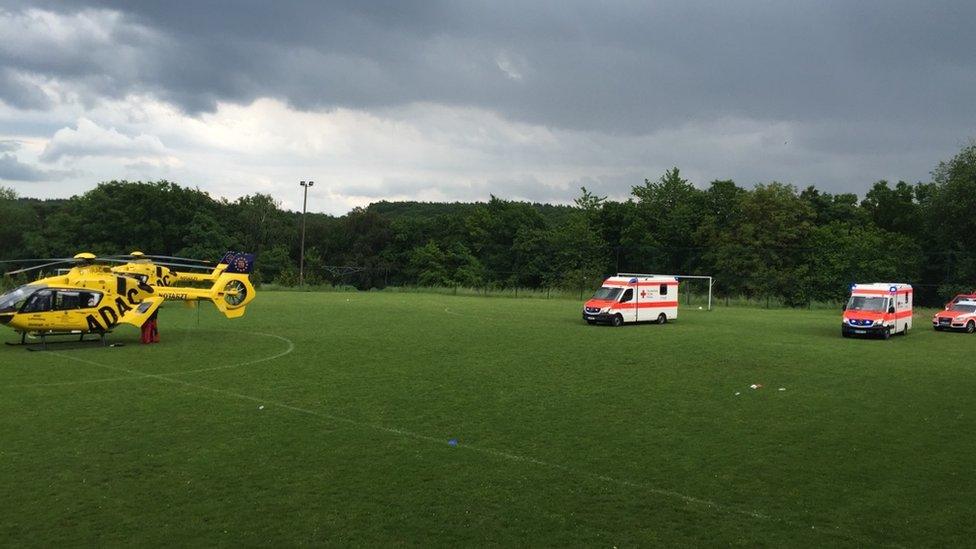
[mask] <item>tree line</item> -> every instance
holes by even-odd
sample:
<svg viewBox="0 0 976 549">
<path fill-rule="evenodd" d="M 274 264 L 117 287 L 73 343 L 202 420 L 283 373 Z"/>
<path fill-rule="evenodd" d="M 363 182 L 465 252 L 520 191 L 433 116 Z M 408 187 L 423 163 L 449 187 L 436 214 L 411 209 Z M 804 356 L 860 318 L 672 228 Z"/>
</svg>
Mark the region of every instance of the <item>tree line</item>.
<svg viewBox="0 0 976 549">
<path fill-rule="evenodd" d="M 378 202 L 340 216 L 310 213 L 306 217 L 305 275 L 308 284 L 347 284 L 365 289 L 404 285 L 583 289 L 596 285 L 606 275 L 619 272 L 713 275 L 717 296 L 776 297 L 793 306 L 843 299 L 851 282 L 906 281 L 915 284 L 919 301 L 935 305 L 958 291 L 976 288 L 976 142 L 972 142 L 951 159 L 937 163 L 930 182 L 876 182 L 862 199 L 852 193 L 836 194 L 774 182 L 746 188 L 730 180 L 715 180 L 703 188 L 696 187 L 675 168 L 635 186 L 626 201 L 609 200 L 583 188 L 572 206 L 537 204 L 493 198 L 485 203 Z M 72 199 L 19 199 L 13 191 L 0 187 L 0 258 L 68 257 L 80 251 L 114 255 L 138 249 L 148 253 L 214 259 L 228 249 L 257 253 L 256 281 L 290 286 L 298 283 L 301 213 L 282 209 L 273 196 L 258 193 L 231 201 L 167 181 L 145 182 L 110 181 Z"/>
</svg>

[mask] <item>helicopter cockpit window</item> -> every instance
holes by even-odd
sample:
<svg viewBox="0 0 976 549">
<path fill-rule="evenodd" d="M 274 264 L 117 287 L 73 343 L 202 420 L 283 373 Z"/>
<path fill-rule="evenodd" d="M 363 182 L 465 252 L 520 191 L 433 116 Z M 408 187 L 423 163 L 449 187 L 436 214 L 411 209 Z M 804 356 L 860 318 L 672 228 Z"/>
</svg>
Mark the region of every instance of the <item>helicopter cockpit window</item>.
<svg viewBox="0 0 976 549">
<path fill-rule="evenodd" d="M 58 291 L 55 295 L 54 302 L 54 310 L 70 310 L 79 308 L 80 297 L 79 292 Z"/>
<path fill-rule="evenodd" d="M 54 303 L 54 310 L 64 311 L 98 306 L 97 305 L 101 297 L 99 293 L 70 290 L 59 290 L 55 296 Z"/>
<path fill-rule="evenodd" d="M 40 286 L 34 285 L 25 285 L 15 289 L 4 295 L 0 296 L 0 313 L 7 313 L 20 311 L 28 297 L 40 288 Z"/>
<path fill-rule="evenodd" d="M 98 305 L 102 297 L 101 293 L 91 293 L 81 292 L 81 307 L 94 307 Z"/>
<path fill-rule="evenodd" d="M 28 300 L 22 312 L 27 313 L 37 313 L 51 311 L 53 307 L 53 301 L 54 293 L 50 290 L 42 290 L 33 294 Z"/>
</svg>

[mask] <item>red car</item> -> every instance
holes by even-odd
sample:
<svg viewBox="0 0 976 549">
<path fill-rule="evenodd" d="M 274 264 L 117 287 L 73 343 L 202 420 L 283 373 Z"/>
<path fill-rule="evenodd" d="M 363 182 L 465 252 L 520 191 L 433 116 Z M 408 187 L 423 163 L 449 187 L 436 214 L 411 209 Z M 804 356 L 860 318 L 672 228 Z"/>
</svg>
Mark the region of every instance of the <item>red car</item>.
<svg viewBox="0 0 976 549">
<path fill-rule="evenodd" d="M 934 329 L 938 331 L 948 330 L 959 331 L 964 331 L 968 333 L 976 333 L 976 294 L 962 294 L 957 296 L 946 306 L 945 310 L 935 314 L 932 321 Z"/>
</svg>

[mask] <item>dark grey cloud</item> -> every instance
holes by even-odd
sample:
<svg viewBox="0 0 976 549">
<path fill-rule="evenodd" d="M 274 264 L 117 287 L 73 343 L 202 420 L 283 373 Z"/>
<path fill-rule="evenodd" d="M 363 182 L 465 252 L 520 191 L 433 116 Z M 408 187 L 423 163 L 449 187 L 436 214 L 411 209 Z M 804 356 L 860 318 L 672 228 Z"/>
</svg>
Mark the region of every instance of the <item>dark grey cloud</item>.
<svg viewBox="0 0 976 549">
<path fill-rule="evenodd" d="M 422 103 L 482 108 L 509 120 L 575 132 L 639 137 L 680 130 L 685 124 L 730 119 L 789 126 L 791 135 L 781 143 L 746 148 L 751 156 L 737 158 L 734 146 L 719 156 L 686 144 L 649 150 L 647 166 L 697 166 L 700 172 L 739 179 L 745 184 L 777 178 L 818 184 L 829 190 L 863 190 L 877 177 L 922 179 L 938 160 L 952 154 L 976 128 L 976 32 L 976 3 L 969 0 L 868 0 L 857 2 L 834 0 L 708 2 L 691 0 L 598 2 L 575 0 L 555 2 L 477 1 L 232 1 L 12 0 L 0 14 L 15 22 L 0 30 L 0 100 L 19 109 L 51 109 L 53 100 L 38 85 L 51 80 L 86 101 L 137 93 L 167 100 L 193 115 L 213 110 L 219 101 L 246 103 L 262 97 L 276 98 L 304 111 L 350 108 L 390 114 L 407 104 Z M 541 198 L 560 190 L 533 184 L 531 173 L 525 181 L 491 183 Z M 60 13 L 67 22 L 27 28 L 39 9 Z M 605 185 L 608 191 L 628 186 L 610 174 Z M 581 165 L 578 177 L 605 177 Z M 400 188 L 371 190 L 381 196 Z"/>
<path fill-rule="evenodd" d="M 15 71 L 0 67 L 0 101 L 19 109 L 46 109 L 52 107 L 52 102 L 39 86 Z"/>
<path fill-rule="evenodd" d="M 112 30 L 111 42 L 135 53 L 130 57 L 79 50 L 77 58 L 37 53 L 3 61 L 20 69 L 77 78 L 109 94 L 151 90 L 191 111 L 211 109 L 217 100 L 248 101 L 261 96 L 279 97 L 300 108 L 373 108 L 415 101 L 471 105 L 495 110 L 510 118 L 570 128 L 641 132 L 695 118 L 731 115 L 790 120 L 934 120 L 945 125 L 969 129 L 976 118 L 976 104 L 969 99 L 976 79 L 976 35 L 969 26 L 976 18 L 976 3 L 965 0 L 920 3 L 888 0 L 857 2 L 621 2 L 617 3 L 573 2 L 264 2 L 128 1 L 95 0 L 43 4 L 69 14 L 94 5 L 122 12 L 126 21 Z M 150 36 L 133 25 L 156 32 Z"/>
<path fill-rule="evenodd" d="M 14 154 L 8 153 L 0 153 L 0 181 L 12 181 L 29 182 L 57 180 L 70 175 L 71 172 L 60 170 L 49 170 L 40 168 L 20 161 Z"/>
</svg>

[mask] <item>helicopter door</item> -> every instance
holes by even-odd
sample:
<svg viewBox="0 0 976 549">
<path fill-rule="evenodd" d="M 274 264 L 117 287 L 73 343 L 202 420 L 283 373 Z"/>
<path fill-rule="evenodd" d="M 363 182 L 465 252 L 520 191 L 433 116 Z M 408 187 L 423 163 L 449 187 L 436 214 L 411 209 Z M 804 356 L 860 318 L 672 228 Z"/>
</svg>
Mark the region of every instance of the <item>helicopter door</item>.
<svg viewBox="0 0 976 549">
<path fill-rule="evenodd" d="M 54 310 L 59 313 L 55 315 L 59 323 L 59 328 L 69 330 L 83 329 L 87 324 L 86 318 L 87 309 L 94 309 L 101 299 L 101 293 L 78 290 L 57 290 L 54 299 Z"/>
<path fill-rule="evenodd" d="M 22 314 L 26 316 L 28 330 L 47 331 L 53 329 L 57 323 L 53 309 L 55 292 L 52 290 L 44 289 L 36 292 L 28 298 L 20 312 Z"/>
</svg>

